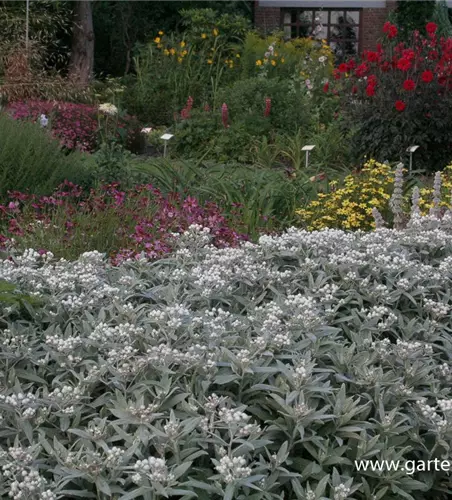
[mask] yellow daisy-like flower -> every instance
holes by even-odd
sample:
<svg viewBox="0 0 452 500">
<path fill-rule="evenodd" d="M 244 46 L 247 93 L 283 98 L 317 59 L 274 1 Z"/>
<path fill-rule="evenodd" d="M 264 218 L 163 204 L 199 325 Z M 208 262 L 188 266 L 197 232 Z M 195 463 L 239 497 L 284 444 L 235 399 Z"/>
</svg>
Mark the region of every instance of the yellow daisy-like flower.
<svg viewBox="0 0 452 500">
<path fill-rule="evenodd" d="M 155 43 L 159 44 L 161 40 L 161 38 L 160 37 L 156 37 L 154 40 Z"/>
<path fill-rule="evenodd" d="M 240 54 L 236 54 L 236 58 L 240 58 L 242 56 Z"/>
<path fill-rule="evenodd" d="M 219 32 L 217 28 L 216 27 L 213 31 L 213 35 L 216 36 L 220 35 L 219 34 Z"/>
<path fill-rule="evenodd" d="M 182 57 L 178 57 L 178 61 L 180 64 L 183 60 L 183 58 Z"/>
<path fill-rule="evenodd" d="M 210 65 L 214 63 L 213 62 L 210 58 L 208 61 L 207 59 L 207 63 Z"/>
<path fill-rule="evenodd" d="M 201 37 L 202 39 L 206 39 L 207 38 L 207 34 L 203 33 L 202 32 Z"/>
<path fill-rule="evenodd" d="M 165 48 L 164 53 L 166 56 L 169 56 L 170 52 L 167 48 L 166 50 Z"/>
<path fill-rule="evenodd" d="M 182 52 L 183 56 L 185 56 L 189 53 L 187 52 L 189 51 L 185 50 Z"/>
<path fill-rule="evenodd" d="M 170 55 L 175 55 L 176 51 L 174 48 L 171 48 L 169 52 L 172 54 Z"/>
<path fill-rule="evenodd" d="M 256 66 L 261 66 L 262 65 L 262 61 L 261 60 L 257 60 L 256 62 Z"/>
<path fill-rule="evenodd" d="M 272 60 L 271 63 L 272 66 L 276 66 L 276 61 L 274 60 Z"/>
<path fill-rule="evenodd" d="M 186 42 L 185 41 L 181 41 L 183 42 L 180 42 L 180 47 L 182 48 L 186 46 Z"/>
<path fill-rule="evenodd" d="M 158 33 L 160 36 L 164 35 L 164 32 L 163 31 L 159 31 Z"/>
<path fill-rule="evenodd" d="M 281 58 L 281 63 L 284 64 L 285 62 L 285 58 Z"/>
</svg>

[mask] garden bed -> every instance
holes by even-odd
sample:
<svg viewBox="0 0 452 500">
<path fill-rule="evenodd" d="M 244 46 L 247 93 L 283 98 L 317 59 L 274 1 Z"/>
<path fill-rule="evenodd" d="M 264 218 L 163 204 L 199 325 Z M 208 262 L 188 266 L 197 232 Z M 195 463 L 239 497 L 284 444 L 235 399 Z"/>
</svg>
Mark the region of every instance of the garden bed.
<svg viewBox="0 0 452 500">
<path fill-rule="evenodd" d="M 400 231 L 385 229 L 369 233 L 329 230 L 312 233 L 292 229 L 279 237 L 263 236 L 258 244 L 246 243 L 237 248 L 218 249 L 209 245 L 209 231 L 195 225 L 179 237 L 174 253 L 152 263 L 145 259 L 111 267 L 98 252 L 87 252 L 74 262 L 53 260 L 51 255 L 30 250 L 21 255 L 12 255 L 0 263 L 0 278 L 16 285 L 19 299 L 5 303 L 0 316 L 3 346 L 0 354 L 3 476 L 1 495 L 13 492 L 38 498 L 93 498 L 308 499 L 445 499 L 450 495 L 449 479 L 445 472 L 357 471 L 354 460 L 406 460 L 451 459 L 452 420 L 450 291 L 452 248 L 451 216 L 448 212 L 441 222 L 428 216 Z"/>
</svg>

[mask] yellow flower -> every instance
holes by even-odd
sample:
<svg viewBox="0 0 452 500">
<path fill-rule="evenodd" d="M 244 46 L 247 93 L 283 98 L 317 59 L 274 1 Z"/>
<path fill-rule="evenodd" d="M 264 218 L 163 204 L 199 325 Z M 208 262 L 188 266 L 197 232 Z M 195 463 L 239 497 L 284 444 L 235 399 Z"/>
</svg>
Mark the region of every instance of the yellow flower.
<svg viewBox="0 0 452 500">
<path fill-rule="evenodd" d="M 207 59 L 207 63 L 210 65 L 214 63 L 213 62 L 210 58 L 208 61 Z"/>
<path fill-rule="evenodd" d="M 189 51 L 185 50 L 182 52 L 183 56 L 185 56 L 189 53 L 187 52 Z"/>
<path fill-rule="evenodd" d="M 186 45 L 185 41 L 181 41 L 183 42 L 180 42 L 180 47 L 182 48 L 186 46 Z"/>
<path fill-rule="evenodd" d="M 169 52 L 172 54 L 170 55 L 175 55 L 176 51 L 174 48 L 171 48 Z"/>
<path fill-rule="evenodd" d="M 170 53 L 171 52 L 167 49 L 166 50 L 165 48 L 164 53 L 167 57 Z"/>
<path fill-rule="evenodd" d="M 241 57 L 240 54 L 236 54 L 236 58 L 240 58 Z"/>
<path fill-rule="evenodd" d="M 276 57 L 278 57 L 278 52 L 275 52 L 274 55 Z"/>
<path fill-rule="evenodd" d="M 183 58 L 182 57 L 178 57 L 178 61 L 180 64 L 183 60 Z"/>
<path fill-rule="evenodd" d="M 281 58 L 281 63 L 284 64 L 285 62 L 285 58 Z"/>
<path fill-rule="evenodd" d="M 202 33 L 201 36 L 202 39 L 206 39 L 207 37 L 208 36 L 204 33 Z"/>
<path fill-rule="evenodd" d="M 160 36 L 164 35 L 164 32 L 163 31 L 159 31 L 158 33 Z"/>
<path fill-rule="evenodd" d="M 257 60 L 256 63 L 257 66 L 261 66 L 262 65 L 262 61 L 261 60 Z"/>
<path fill-rule="evenodd" d="M 213 30 L 213 34 L 215 37 L 219 35 L 219 32 L 217 28 L 216 28 Z"/>
<path fill-rule="evenodd" d="M 154 40 L 155 43 L 159 44 L 161 40 L 161 38 L 160 37 L 156 37 Z"/>
<path fill-rule="evenodd" d="M 267 64 L 268 63 L 268 59 L 266 57 L 264 60 L 264 64 Z"/>
<path fill-rule="evenodd" d="M 276 61 L 274 60 L 272 60 L 271 63 L 272 66 L 276 66 Z"/>
</svg>

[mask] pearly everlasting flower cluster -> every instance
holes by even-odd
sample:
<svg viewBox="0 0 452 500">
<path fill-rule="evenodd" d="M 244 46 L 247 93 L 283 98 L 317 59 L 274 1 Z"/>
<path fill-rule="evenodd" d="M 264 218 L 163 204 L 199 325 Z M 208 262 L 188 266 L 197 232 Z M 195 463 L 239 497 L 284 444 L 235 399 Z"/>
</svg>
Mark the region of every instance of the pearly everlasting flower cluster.
<svg viewBox="0 0 452 500">
<path fill-rule="evenodd" d="M 144 460 L 139 460 L 135 463 L 134 468 L 137 472 L 132 478 L 134 481 L 139 483 L 142 480 L 143 476 L 148 477 L 150 481 L 157 482 L 165 485 L 166 484 L 171 482 L 174 480 L 174 476 L 170 473 L 169 474 L 168 468 L 164 459 L 152 457 L 150 457 Z"/>
<path fill-rule="evenodd" d="M 404 459 L 434 450 L 436 437 L 448 445 L 441 453 L 452 460 L 452 370 L 449 356 L 451 323 L 452 225 L 442 218 L 437 224 L 422 218 L 420 224 L 400 230 L 380 229 L 372 233 L 345 233 L 334 229 L 313 233 L 290 228 L 284 235 L 263 235 L 257 243 L 244 243 L 236 248 L 215 248 L 201 238 L 204 232 L 194 228 L 177 240 L 177 250 L 162 260 L 136 259 L 114 265 L 97 252 L 86 253 L 74 262 L 60 260 L 29 250 L 22 254 L 12 251 L 0 264 L 0 278 L 14 285 L 23 296 L 39 293 L 39 301 L 21 309 L 0 307 L 0 328 L 3 340 L 0 356 L 0 463 L 3 481 L 16 498 L 64 498 L 66 476 L 78 477 L 71 488 L 81 495 L 98 496 L 109 489 L 120 495 L 132 494 L 138 487 L 162 496 L 188 488 L 201 496 L 204 487 L 213 500 L 224 498 L 226 490 L 244 498 L 250 494 L 248 482 L 277 498 L 291 498 L 296 481 L 305 493 L 322 487 L 320 475 L 299 478 L 300 453 L 308 453 L 313 466 L 334 478 L 317 497 L 365 500 L 367 494 L 356 485 L 363 483 L 358 472 L 351 473 L 349 465 L 360 453 L 398 453 Z M 379 481 L 368 475 L 370 491 L 378 490 Z M 396 432 L 403 438 L 392 443 L 388 436 Z M 364 442 L 356 439 L 356 435 L 373 436 Z"/>
<path fill-rule="evenodd" d="M 228 456 L 224 456 L 226 457 L 221 458 L 218 466 L 216 466 L 216 470 L 218 471 L 221 476 L 223 481 L 228 484 L 233 482 L 250 476 L 252 472 L 251 468 L 246 467 L 247 461 L 243 456 L 235 457 L 232 458 Z"/>
</svg>

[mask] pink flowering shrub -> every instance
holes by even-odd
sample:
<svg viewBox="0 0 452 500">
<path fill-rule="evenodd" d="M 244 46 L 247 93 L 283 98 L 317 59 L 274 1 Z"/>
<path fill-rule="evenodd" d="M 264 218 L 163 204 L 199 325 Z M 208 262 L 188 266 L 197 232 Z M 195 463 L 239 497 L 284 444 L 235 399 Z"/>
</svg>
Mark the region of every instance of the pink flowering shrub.
<svg viewBox="0 0 452 500">
<path fill-rule="evenodd" d="M 247 237 L 232 229 L 233 221 L 227 221 L 216 205 L 209 202 L 203 205 L 188 195 L 185 199 L 175 193 L 165 196 L 151 185 L 142 185 L 124 192 L 117 183 L 104 186 L 86 193 L 78 186 L 66 181 L 52 196 L 37 197 L 18 192 L 9 192 L 10 201 L 0 206 L 0 247 L 13 243 L 21 248 L 34 248 L 53 252 L 57 257 L 76 258 L 83 252 L 96 250 L 107 253 L 115 265 L 128 258 L 137 258 L 142 253 L 151 259 L 160 257 L 171 251 L 174 245 L 174 233 L 182 233 L 194 224 L 209 228 L 213 244 L 219 247 L 235 246 Z"/>
<path fill-rule="evenodd" d="M 98 111 L 96 107 L 84 104 L 78 104 L 66 102 L 32 100 L 12 102 L 6 109 L 14 119 L 21 120 L 38 121 L 41 114 L 45 114 L 50 120 L 52 135 L 59 140 L 62 146 L 70 150 L 79 150 L 85 152 L 92 152 L 96 150 L 99 144 L 99 134 Z M 118 118 L 116 137 L 130 147 L 137 137 L 139 128 L 135 118 L 128 116 Z"/>
</svg>

